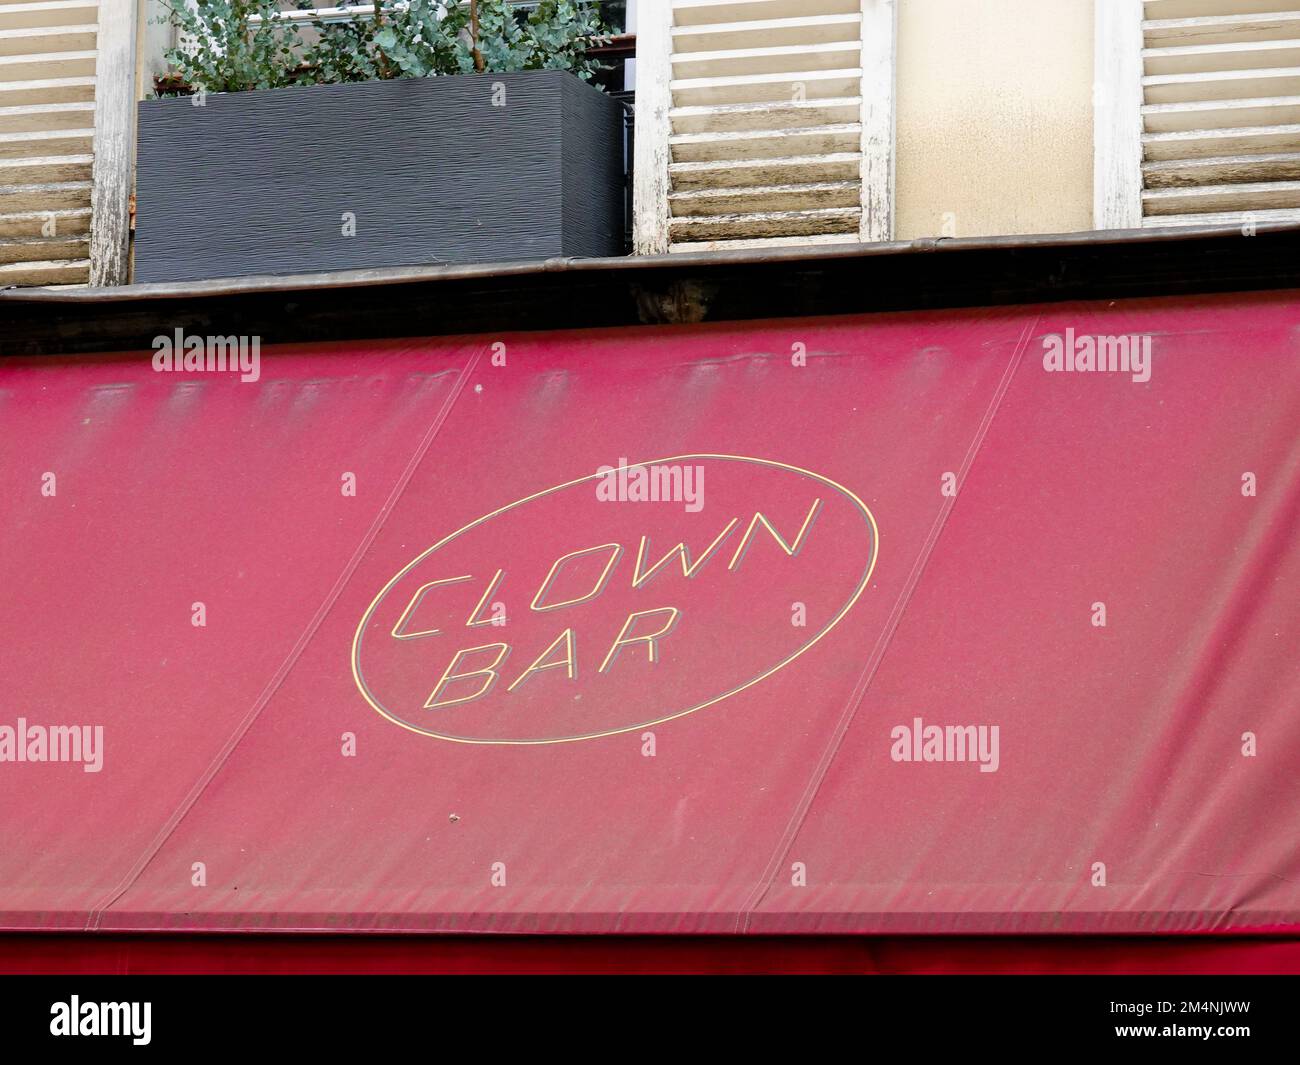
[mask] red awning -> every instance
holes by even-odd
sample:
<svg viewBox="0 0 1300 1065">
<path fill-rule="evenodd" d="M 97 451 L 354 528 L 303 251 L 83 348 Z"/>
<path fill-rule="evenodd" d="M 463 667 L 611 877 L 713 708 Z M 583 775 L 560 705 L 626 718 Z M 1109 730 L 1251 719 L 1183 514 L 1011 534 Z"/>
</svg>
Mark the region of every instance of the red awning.
<svg viewBox="0 0 1300 1065">
<path fill-rule="evenodd" d="M 263 348 L 256 382 L 230 372 L 156 372 L 152 354 L 0 361 L 0 929 L 586 932 L 1156 932 L 1300 930 L 1300 599 L 1300 297 L 1290 293 L 704 326 Z"/>
</svg>

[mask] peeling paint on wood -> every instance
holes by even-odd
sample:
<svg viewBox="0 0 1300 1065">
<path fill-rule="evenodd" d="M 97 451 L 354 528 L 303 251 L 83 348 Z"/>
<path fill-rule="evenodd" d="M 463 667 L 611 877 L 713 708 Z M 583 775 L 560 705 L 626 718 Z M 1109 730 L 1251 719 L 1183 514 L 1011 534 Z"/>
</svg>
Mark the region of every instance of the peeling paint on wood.
<svg viewBox="0 0 1300 1065">
<path fill-rule="evenodd" d="M 132 189 L 135 146 L 136 35 L 137 13 L 135 0 L 100 0 L 98 39 L 83 47 L 97 47 L 93 183 L 91 198 L 90 282 L 96 286 L 125 284 L 129 279 L 130 202 Z"/>
<path fill-rule="evenodd" d="M 654 3 L 642 3 L 637 10 L 637 80 L 635 112 L 634 210 L 633 243 L 637 254 L 658 254 L 668 250 L 669 137 L 670 133 L 669 111 L 673 103 L 670 91 L 672 0 L 660 0 Z"/>
<path fill-rule="evenodd" d="M 897 9 L 895 0 L 862 0 L 862 51 L 861 186 L 863 196 L 860 223 L 860 238 L 867 242 L 887 241 L 893 238 L 895 167 L 895 107 Z"/>
<path fill-rule="evenodd" d="M 896 0 L 736 0 L 724 3 L 673 0 L 644 9 L 638 37 L 638 251 L 645 252 L 825 239 L 884 241 L 893 233 Z"/>
<path fill-rule="evenodd" d="M 1142 0 L 1109 0 L 1095 4 L 1094 108 L 1094 195 L 1093 222 L 1095 229 L 1132 228 L 1141 225 L 1142 99 Z"/>
</svg>

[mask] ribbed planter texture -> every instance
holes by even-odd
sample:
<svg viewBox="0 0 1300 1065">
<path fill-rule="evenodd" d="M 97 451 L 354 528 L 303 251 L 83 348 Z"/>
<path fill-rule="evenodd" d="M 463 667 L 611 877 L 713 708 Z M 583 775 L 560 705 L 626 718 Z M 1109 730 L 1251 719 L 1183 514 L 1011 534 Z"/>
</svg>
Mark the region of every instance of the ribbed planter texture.
<svg viewBox="0 0 1300 1065">
<path fill-rule="evenodd" d="M 140 102 L 134 280 L 156 282 L 413 265 L 459 264 L 616 255 L 624 252 L 624 162 L 622 106 L 565 71 L 529 71 L 371 82 L 207 95 L 201 107 L 186 97 Z"/>
</svg>

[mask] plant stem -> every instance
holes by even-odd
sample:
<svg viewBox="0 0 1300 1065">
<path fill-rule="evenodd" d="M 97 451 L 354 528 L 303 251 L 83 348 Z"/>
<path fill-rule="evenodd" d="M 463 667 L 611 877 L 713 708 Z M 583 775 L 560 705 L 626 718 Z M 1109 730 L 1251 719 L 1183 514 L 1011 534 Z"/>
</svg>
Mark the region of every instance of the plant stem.
<svg viewBox="0 0 1300 1065">
<path fill-rule="evenodd" d="M 471 48 L 476 72 L 481 73 L 485 71 L 485 64 L 482 53 L 479 47 L 479 29 L 477 0 L 469 0 L 471 29 Z"/>
<path fill-rule="evenodd" d="M 387 55 L 380 46 L 375 44 L 378 63 L 378 71 L 381 78 L 388 79 L 392 77 L 391 64 Z M 383 25 L 382 0 L 374 0 L 374 24 L 376 32 Z"/>
</svg>

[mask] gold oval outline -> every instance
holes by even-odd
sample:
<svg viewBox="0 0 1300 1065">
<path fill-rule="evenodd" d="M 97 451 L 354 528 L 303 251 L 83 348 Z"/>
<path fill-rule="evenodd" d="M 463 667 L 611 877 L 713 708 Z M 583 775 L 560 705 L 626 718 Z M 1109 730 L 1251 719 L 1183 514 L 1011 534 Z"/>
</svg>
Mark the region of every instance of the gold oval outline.
<svg viewBox="0 0 1300 1065">
<path fill-rule="evenodd" d="M 366 702 L 385 719 L 413 733 L 450 742 L 494 746 L 531 746 L 575 742 L 611 736 L 659 725 L 709 707 L 753 686 L 782 669 L 814 646 L 842 620 L 856 603 L 869 583 L 879 556 L 879 530 L 873 514 L 856 493 L 825 476 L 806 469 L 777 461 L 747 456 L 708 453 L 673 456 L 629 465 L 629 467 L 667 464 L 690 459 L 713 459 L 750 462 L 808 476 L 835 489 L 851 500 L 866 518 L 872 532 L 870 560 L 856 589 L 837 615 L 814 637 L 788 657 L 746 683 L 697 705 L 651 721 L 605 731 L 565 737 L 533 739 L 488 739 L 453 736 L 419 728 L 391 714 L 373 698 L 359 669 L 361 635 L 378 605 L 396 583 L 427 557 L 461 535 L 503 513 L 539 498 L 605 475 L 597 472 L 539 491 L 477 518 L 426 549 L 388 581 L 367 607 L 356 629 L 352 643 L 351 663 L 354 682 Z"/>
</svg>

